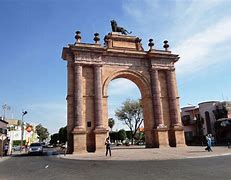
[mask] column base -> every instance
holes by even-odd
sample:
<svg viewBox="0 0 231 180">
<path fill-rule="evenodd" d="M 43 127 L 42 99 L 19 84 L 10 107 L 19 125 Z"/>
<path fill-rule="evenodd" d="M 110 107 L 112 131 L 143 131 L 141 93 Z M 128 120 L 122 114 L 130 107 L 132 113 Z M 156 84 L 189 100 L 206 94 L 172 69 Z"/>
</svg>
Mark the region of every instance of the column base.
<svg viewBox="0 0 231 180">
<path fill-rule="evenodd" d="M 73 135 L 73 154 L 80 154 L 85 153 L 87 152 L 86 137 L 86 130 L 85 130 L 81 128 L 75 128 L 72 133 Z"/>
<path fill-rule="evenodd" d="M 95 149 L 96 151 L 100 150 L 105 149 L 105 141 L 107 137 L 107 134 L 108 130 L 104 128 L 97 128 L 94 130 L 95 136 L 95 143 L 96 149 Z"/>
<path fill-rule="evenodd" d="M 178 127 L 178 125 L 173 127 L 169 130 L 169 142 L 171 147 L 182 147 L 186 146 L 184 132 L 183 127 L 179 125 Z"/>
<path fill-rule="evenodd" d="M 153 129 L 148 129 L 150 130 L 145 129 L 145 147 L 148 148 L 154 148 L 158 147 L 158 145 L 155 134 Z"/>
<path fill-rule="evenodd" d="M 167 147 L 169 146 L 168 133 L 168 128 L 164 127 L 158 127 L 158 128 L 154 130 L 154 133 L 156 137 L 156 146 L 160 148 L 161 147 Z"/>
</svg>

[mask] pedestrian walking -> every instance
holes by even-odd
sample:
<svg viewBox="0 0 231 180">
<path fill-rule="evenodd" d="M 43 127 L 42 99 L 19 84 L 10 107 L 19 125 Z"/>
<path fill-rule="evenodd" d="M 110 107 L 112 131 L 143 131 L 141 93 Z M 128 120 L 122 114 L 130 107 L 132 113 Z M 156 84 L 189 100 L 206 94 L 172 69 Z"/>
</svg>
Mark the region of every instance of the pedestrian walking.
<svg viewBox="0 0 231 180">
<path fill-rule="evenodd" d="M 204 149 L 207 150 L 208 152 L 212 152 L 211 146 L 212 142 L 210 141 L 212 141 L 210 136 L 209 133 L 206 137 L 207 143 L 207 147 Z"/>
<path fill-rule="evenodd" d="M 108 151 L 110 156 L 111 156 L 111 146 L 110 148 L 111 145 L 109 137 L 107 137 L 105 141 L 106 151 L 106 157 L 108 155 Z"/>
<path fill-rule="evenodd" d="M 66 156 L 67 150 L 67 141 L 64 146 L 64 156 Z"/>
<path fill-rule="evenodd" d="M 5 144 L 3 149 L 4 151 L 4 156 L 7 156 L 9 146 L 7 145 L 9 144 Z"/>
</svg>

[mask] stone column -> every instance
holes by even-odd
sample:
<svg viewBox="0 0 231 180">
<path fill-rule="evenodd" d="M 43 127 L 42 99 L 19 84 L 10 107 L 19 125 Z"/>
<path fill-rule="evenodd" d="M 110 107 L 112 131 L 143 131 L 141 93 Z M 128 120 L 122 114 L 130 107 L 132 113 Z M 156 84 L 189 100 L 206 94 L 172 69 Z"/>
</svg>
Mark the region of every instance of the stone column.
<svg viewBox="0 0 231 180">
<path fill-rule="evenodd" d="M 75 113 L 76 117 L 75 128 L 78 129 L 84 129 L 83 126 L 83 117 L 82 112 L 83 102 L 83 98 L 82 81 L 82 66 L 77 64 L 75 66 Z"/>
<path fill-rule="evenodd" d="M 94 67 L 94 81 L 95 97 L 95 121 L 96 129 L 100 129 L 103 128 L 103 124 L 102 107 L 102 81 L 101 66 L 97 65 L 95 66 Z"/>
<path fill-rule="evenodd" d="M 180 121 L 181 119 L 179 115 L 178 99 L 177 94 L 176 84 L 175 75 L 175 69 L 171 68 L 173 69 L 168 70 L 167 73 L 167 85 L 168 91 L 169 103 L 169 107 L 171 122 L 172 126 L 181 126 L 181 122 Z"/>
<path fill-rule="evenodd" d="M 152 93 L 153 111 L 155 123 L 155 127 L 154 132 L 155 136 L 154 141 L 154 146 L 159 147 L 165 147 L 169 145 L 168 140 L 168 133 L 167 128 L 164 124 L 163 117 L 163 111 L 161 99 L 161 94 L 159 78 L 157 69 L 152 69 L 151 72 L 151 83 Z"/>
<path fill-rule="evenodd" d="M 151 72 L 151 82 L 152 94 L 153 108 L 155 123 L 156 126 L 159 127 L 164 127 L 163 117 L 163 113 L 160 94 L 160 85 L 158 77 L 158 70 L 156 69 L 152 69 Z"/>
<path fill-rule="evenodd" d="M 95 131 L 94 129 L 95 135 L 95 139 L 96 151 L 100 149 L 103 149 L 105 145 L 104 144 L 106 138 L 107 132 L 105 126 L 104 128 L 103 119 L 103 114 L 102 108 L 103 104 L 102 89 L 102 66 L 100 65 L 95 65 L 94 68 L 94 81 L 95 99 L 94 97 L 95 103 Z"/>
<path fill-rule="evenodd" d="M 171 68 L 171 69 L 167 71 L 167 84 L 168 94 L 169 106 L 171 125 L 172 126 L 171 129 L 169 131 L 169 140 L 170 146 L 185 146 L 185 140 L 184 133 L 181 121 L 180 112 L 179 102 L 179 98 L 177 94 L 177 90 L 175 73 L 175 69 L 173 68 Z"/>
<path fill-rule="evenodd" d="M 68 65 L 67 66 L 68 72 L 67 76 L 68 80 L 68 87 L 66 101 L 67 99 L 67 140 L 68 144 L 67 153 L 72 153 L 73 151 L 73 136 L 72 132 L 75 126 L 75 122 L 74 115 L 75 117 L 74 110 L 74 87 L 75 83 L 74 78 L 74 63 L 70 61 L 68 61 Z"/>
<path fill-rule="evenodd" d="M 74 137 L 74 154 L 77 154 L 86 152 L 87 148 L 86 141 L 86 132 L 83 121 L 83 95 L 82 76 L 82 65 L 76 64 L 75 65 L 75 127 L 73 131 Z"/>
</svg>

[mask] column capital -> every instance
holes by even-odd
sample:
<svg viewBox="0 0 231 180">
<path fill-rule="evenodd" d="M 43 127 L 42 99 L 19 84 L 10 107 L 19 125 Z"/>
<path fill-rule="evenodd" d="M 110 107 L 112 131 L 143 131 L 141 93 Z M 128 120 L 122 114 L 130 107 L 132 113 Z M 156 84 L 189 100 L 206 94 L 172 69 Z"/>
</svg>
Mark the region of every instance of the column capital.
<svg viewBox="0 0 231 180">
<path fill-rule="evenodd" d="M 162 69 L 160 67 L 152 66 L 151 67 L 149 70 L 150 72 L 154 71 L 158 71 Z"/>
<path fill-rule="evenodd" d="M 172 66 L 168 68 L 168 71 L 172 71 L 170 72 L 175 71 L 175 67 L 173 66 Z"/>
<path fill-rule="evenodd" d="M 94 69 L 95 68 L 104 66 L 102 65 L 104 64 L 93 64 Z"/>
</svg>

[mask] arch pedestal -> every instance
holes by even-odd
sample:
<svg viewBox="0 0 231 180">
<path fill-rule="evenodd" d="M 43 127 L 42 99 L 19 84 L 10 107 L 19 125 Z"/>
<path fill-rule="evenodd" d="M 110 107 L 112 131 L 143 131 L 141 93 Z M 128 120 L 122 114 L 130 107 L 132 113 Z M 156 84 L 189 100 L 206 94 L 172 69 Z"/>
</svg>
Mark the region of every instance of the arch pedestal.
<svg viewBox="0 0 231 180">
<path fill-rule="evenodd" d="M 177 89 L 174 64 L 179 59 L 178 55 L 173 54 L 169 51 L 155 50 L 144 51 L 138 37 L 125 35 L 121 35 L 117 33 L 109 33 L 105 38 L 105 47 L 98 44 L 87 44 L 78 42 L 63 49 L 62 58 L 68 62 L 68 83 L 67 106 L 68 112 L 67 116 L 68 152 L 78 153 L 87 152 L 93 152 L 105 148 L 104 142 L 108 134 L 108 114 L 107 89 L 111 80 L 118 78 L 125 78 L 130 80 L 136 84 L 141 92 L 142 99 L 144 120 L 145 142 L 147 148 L 153 148 L 171 146 L 181 146 L 185 145 L 184 134 L 180 119 L 179 98 L 177 93 Z"/>
</svg>

